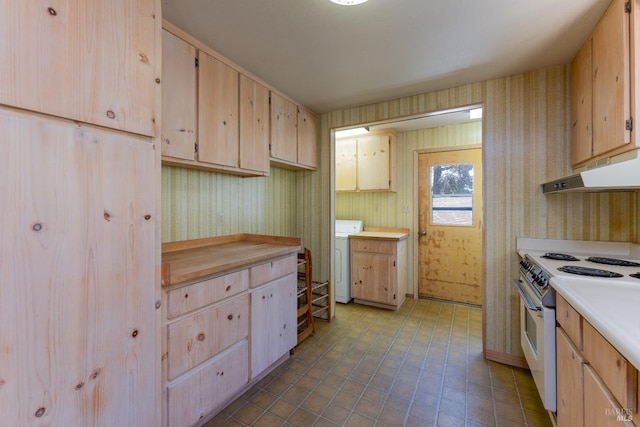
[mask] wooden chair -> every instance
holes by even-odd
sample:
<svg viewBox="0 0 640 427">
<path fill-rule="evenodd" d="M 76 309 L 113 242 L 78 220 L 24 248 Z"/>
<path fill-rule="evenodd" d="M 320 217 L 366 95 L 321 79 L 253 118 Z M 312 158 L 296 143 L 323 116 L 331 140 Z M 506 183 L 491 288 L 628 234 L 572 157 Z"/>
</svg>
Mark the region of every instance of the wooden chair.
<svg viewBox="0 0 640 427">
<path fill-rule="evenodd" d="M 315 333 L 315 328 L 312 310 L 312 272 L 311 253 L 309 249 L 305 248 L 303 252 L 298 254 L 298 271 L 297 308 L 298 326 L 297 344 L 299 344 L 310 335 Z"/>
</svg>

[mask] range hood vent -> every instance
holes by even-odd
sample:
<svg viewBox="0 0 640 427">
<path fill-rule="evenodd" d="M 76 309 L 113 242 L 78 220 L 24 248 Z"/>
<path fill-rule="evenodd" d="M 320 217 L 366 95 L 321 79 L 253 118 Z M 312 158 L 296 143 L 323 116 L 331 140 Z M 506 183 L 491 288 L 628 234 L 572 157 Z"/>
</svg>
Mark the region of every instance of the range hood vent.
<svg viewBox="0 0 640 427">
<path fill-rule="evenodd" d="M 629 152 L 616 156 L 603 159 L 587 166 L 574 175 L 548 182 L 541 185 L 544 194 L 548 194 L 573 191 L 592 192 L 635 191 L 640 191 L 640 161 L 639 150 L 634 150 Z"/>
</svg>

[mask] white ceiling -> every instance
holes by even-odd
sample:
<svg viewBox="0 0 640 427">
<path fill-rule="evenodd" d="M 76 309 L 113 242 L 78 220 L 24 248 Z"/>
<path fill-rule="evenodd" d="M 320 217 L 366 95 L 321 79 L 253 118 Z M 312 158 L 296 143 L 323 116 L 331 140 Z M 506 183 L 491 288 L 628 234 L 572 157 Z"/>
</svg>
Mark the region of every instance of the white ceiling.
<svg viewBox="0 0 640 427">
<path fill-rule="evenodd" d="M 205 43 L 293 99 L 317 113 L 373 103 L 419 93 L 438 90 L 570 62 L 608 5 L 609 0 L 374 0 L 356 6 L 339 6 L 327 0 L 162 0 L 163 17 Z"/>
</svg>

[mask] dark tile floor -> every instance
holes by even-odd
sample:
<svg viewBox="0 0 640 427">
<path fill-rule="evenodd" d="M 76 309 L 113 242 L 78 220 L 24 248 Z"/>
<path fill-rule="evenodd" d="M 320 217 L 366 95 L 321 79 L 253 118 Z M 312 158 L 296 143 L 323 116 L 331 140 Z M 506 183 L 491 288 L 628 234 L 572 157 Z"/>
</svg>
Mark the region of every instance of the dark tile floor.
<svg viewBox="0 0 640 427">
<path fill-rule="evenodd" d="M 479 308 L 430 300 L 407 299 L 400 310 L 396 312 L 352 304 L 337 306 L 335 319 L 331 322 L 316 321 L 317 333 L 299 345 L 293 356 L 214 418 L 206 426 L 438 426 L 550 426 L 551 422 L 542 405 L 529 371 L 487 361 L 482 357 L 481 312 Z"/>
</svg>

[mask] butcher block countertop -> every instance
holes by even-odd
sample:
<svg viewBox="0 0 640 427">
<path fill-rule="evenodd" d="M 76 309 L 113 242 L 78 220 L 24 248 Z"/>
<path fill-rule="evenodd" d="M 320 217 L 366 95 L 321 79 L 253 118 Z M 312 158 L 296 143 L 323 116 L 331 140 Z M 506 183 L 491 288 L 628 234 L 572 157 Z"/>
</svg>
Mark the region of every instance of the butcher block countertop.
<svg viewBox="0 0 640 427">
<path fill-rule="evenodd" d="M 397 241 L 402 240 L 407 238 L 410 230 L 405 228 L 391 228 L 369 227 L 365 227 L 363 232 L 349 235 L 349 238 L 354 239 L 385 240 Z"/>
<path fill-rule="evenodd" d="M 272 259 L 298 252 L 301 248 L 301 240 L 297 238 L 248 234 L 236 234 L 232 235 L 167 243 L 162 244 L 162 286 L 167 286 L 221 273 L 245 268 Z"/>
</svg>

